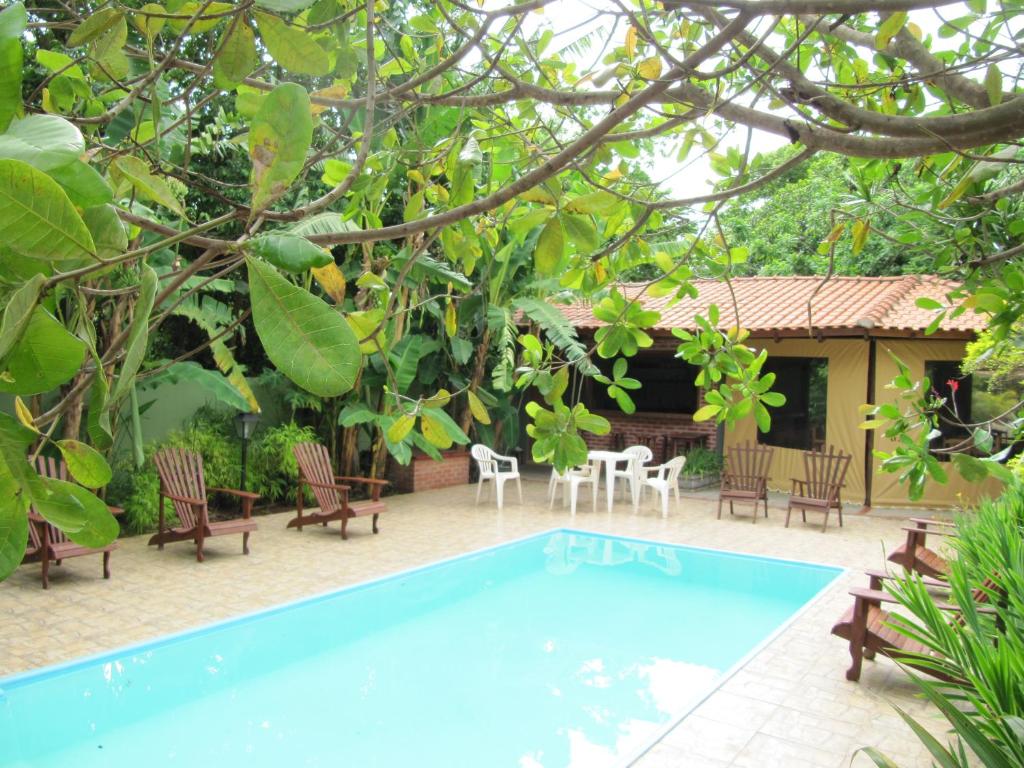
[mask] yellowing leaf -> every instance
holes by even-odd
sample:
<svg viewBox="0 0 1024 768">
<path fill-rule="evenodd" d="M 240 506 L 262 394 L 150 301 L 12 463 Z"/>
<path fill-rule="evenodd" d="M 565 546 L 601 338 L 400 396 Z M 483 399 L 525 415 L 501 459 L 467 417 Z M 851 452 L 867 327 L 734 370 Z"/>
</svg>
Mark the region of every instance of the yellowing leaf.
<svg viewBox="0 0 1024 768">
<path fill-rule="evenodd" d="M 448 405 L 451 399 L 451 394 L 447 389 L 441 388 L 432 397 L 423 400 L 423 406 L 431 408 L 442 408 Z"/>
<path fill-rule="evenodd" d="M 635 55 L 638 37 L 637 29 L 631 25 L 626 33 L 625 44 L 627 59 L 631 61 Z"/>
<path fill-rule="evenodd" d="M 284 83 L 277 86 L 264 99 L 253 121 L 249 134 L 248 145 L 252 164 L 253 210 L 262 210 L 283 194 L 302 169 L 312 140 L 313 127 L 308 94 L 302 86 L 295 83 Z"/>
<path fill-rule="evenodd" d="M 315 267 L 310 270 L 315 280 L 326 293 L 338 304 L 344 301 L 346 289 L 346 281 L 339 267 L 333 262 L 322 267 Z"/>
<path fill-rule="evenodd" d="M 255 43 L 255 37 L 253 31 L 245 19 L 241 17 L 233 27 L 229 25 L 221 35 L 221 41 L 213 64 L 214 82 L 218 87 L 229 90 L 237 86 L 259 65 L 259 58 Z"/>
<path fill-rule="evenodd" d="M 534 265 L 537 273 L 543 276 L 554 274 L 563 258 L 565 245 L 563 225 L 557 215 L 552 215 L 542 230 L 536 244 L 534 255 Z"/>
<path fill-rule="evenodd" d="M 15 409 L 17 417 L 21 424 L 37 433 L 40 431 L 34 426 L 34 418 L 30 410 L 21 398 L 17 396 L 15 398 Z"/>
<path fill-rule="evenodd" d="M 995 106 L 1001 103 L 1003 97 L 1002 88 L 1002 75 L 999 67 L 995 64 L 990 64 L 986 72 L 984 83 L 991 105 Z"/>
<path fill-rule="evenodd" d="M 852 253 L 855 255 L 859 254 L 865 245 L 870 229 L 870 224 L 868 219 L 858 219 L 854 224 L 852 231 Z"/>
<path fill-rule="evenodd" d="M 445 309 L 444 324 L 445 330 L 449 337 L 454 337 L 457 333 L 458 326 L 457 321 L 457 313 L 454 304 L 449 300 Z"/>
<path fill-rule="evenodd" d="M 652 57 L 640 62 L 637 69 L 640 77 L 649 80 L 656 80 L 661 76 L 662 70 L 662 60 L 658 57 Z"/>
<path fill-rule="evenodd" d="M 154 175 L 150 172 L 147 163 L 139 158 L 131 156 L 122 156 L 111 163 L 112 176 L 121 177 L 128 181 L 138 194 L 142 197 L 158 203 L 184 217 L 185 213 L 181 204 L 164 179 Z"/>
<path fill-rule="evenodd" d="M 349 83 L 340 83 L 330 87 L 314 91 L 311 95 L 311 101 L 316 98 L 327 99 L 346 99 L 350 94 L 351 89 Z M 331 108 L 322 104 L 311 103 L 311 112 L 314 116 L 318 115 Z"/>
<path fill-rule="evenodd" d="M 389 442 L 394 443 L 400 443 L 411 431 L 415 423 L 415 416 L 411 414 L 404 414 L 393 422 L 393 424 L 388 429 L 386 435 Z"/>
<path fill-rule="evenodd" d="M 548 205 L 555 205 L 556 201 L 552 194 L 546 190 L 538 186 L 526 191 L 518 196 L 521 199 L 528 202 L 542 203 Z"/>
<path fill-rule="evenodd" d="M 491 423 L 490 417 L 483 403 L 474 391 L 469 390 L 467 393 L 470 410 L 474 418 L 481 423 L 486 425 Z"/>
<path fill-rule="evenodd" d="M 151 41 L 159 35 L 163 28 L 167 19 L 159 14 L 166 14 L 166 10 L 162 5 L 155 3 L 147 3 L 140 8 L 139 11 L 134 12 L 132 18 L 133 25 Z M 153 17 L 149 14 L 158 14 Z"/>
<path fill-rule="evenodd" d="M 318 76 L 327 74 L 330 69 L 330 61 L 326 51 L 320 47 L 311 35 L 300 27 L 291 26 L 279 18 L 273 15 L 257 12 L 256 17 L 261 37 L 272 57 L 284 68 L 292 73 L 314 75 Z"/>
<path fill-rule="evenodd" d="M 202 11 L 188 29 L 189 34 L 200 34 L 214 28 L 219 24 L 231 18 L 225 14 L 233 9 L 233 5 L 225 2 L 216 2 L 206 3 L 190 0 L 181 4 L 174 12 L 174 18 L 168 20 L 168 25 L 176 32 L 181 33 L 197 13 Z"/>
<path fill-rule="evenodd" d="M 424 437 L 433 445 L 439 448 L 444 449 L 450 448 L 453 444 L 453 440 L 439 420 L 427 413 L 421 414 L 421 427 Z"/>
</svg>

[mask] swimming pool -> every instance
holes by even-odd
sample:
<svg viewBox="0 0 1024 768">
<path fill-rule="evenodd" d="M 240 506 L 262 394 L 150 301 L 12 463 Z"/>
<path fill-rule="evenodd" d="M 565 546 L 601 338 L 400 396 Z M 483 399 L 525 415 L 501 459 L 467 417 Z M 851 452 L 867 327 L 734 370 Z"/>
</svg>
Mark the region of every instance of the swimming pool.
<svg viewBox="0 0 1024 768">
<path fill-rule="evenodd" d="M 558 530 L 296 603 L 88 659 L 0 680 L 0 765 L 7 766 L 356 766 L 514 766 L 518 768 L 621 765 L 640 754 L 841 573 L 838 568 L 563 530 Z"/>
</svg>

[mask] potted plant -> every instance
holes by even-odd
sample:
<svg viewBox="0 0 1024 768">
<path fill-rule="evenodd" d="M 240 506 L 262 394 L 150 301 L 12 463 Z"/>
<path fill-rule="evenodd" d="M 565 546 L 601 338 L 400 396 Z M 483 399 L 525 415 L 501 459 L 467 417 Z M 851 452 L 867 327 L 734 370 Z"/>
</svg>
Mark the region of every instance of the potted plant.
<svg viewBox="0 0 1024 768">
<path fill-rule="evenodd" d="M 680 474 L 679 482 L 681 490 L 694 490 L 718 483 L 723 464 L 722 457 L 716 452 L 703 447 L 698 447 L 692 449 L 685 454 L 686 462 Z"/>
</svg>

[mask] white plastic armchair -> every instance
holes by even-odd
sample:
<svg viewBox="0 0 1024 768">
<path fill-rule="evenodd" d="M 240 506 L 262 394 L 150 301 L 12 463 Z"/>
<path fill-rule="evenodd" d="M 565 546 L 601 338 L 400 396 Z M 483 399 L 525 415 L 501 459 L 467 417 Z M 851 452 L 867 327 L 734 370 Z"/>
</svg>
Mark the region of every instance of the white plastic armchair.
<svg viewBox="0 0 1024 768">
<path fill-rule="evenodd" d="M 563 507 L 568 499 L 570 503 L 571 515 L 575 516 L 579 489 L 580 485 L 587 484 L 591 485 L 592 507 L 596 512 L 598 482 L 600 470 L 600 463 L 595 461 L 575 468 L 571 468 L 560 474 L 553 467 L 549 485 L 549 509 L 553 507 L 559 485 L 563 485 Z"/>
<path fill-rule="evenodd" d="M 668 500 L 670 492 L 674 493 L 676 501 L 677 509 L 680 501 L 678 482 L 679 475 L 685 464 L 686 460 L 685 456 L 677 456 L 668 462 L 659 466 L 645 468 L 641 477 L 637 501 L 634 505 L 634 512 L 638 510 L 639 502 L 645 488 L 651 488 L 659 493 L 661 502 L 662 517 L 668 517 Z"/>
<path fill-rule="evenodd" d="M 496 490 L 497 507 L 500 511 L 503 507 L 503 486 L 506 481 L 514 479 L 517 486 L 520 504 L 523 502 L 520 476 L 517 458 L 498 454 L 483 444 L 474 444 L 471 449 L 471 455 L 477 463 L 479 476 L 476 503 L 479 503 L 484 480 L 491 480 Z M 502 462 L 508 464 L 511 468 L 507 470 L 501 469 Z"/>
<path fill-rule="evenodd" d="M 614 469 L 609 475 L 609 480 L 613 485 L 618 478 L 622 478 L 628 481 L 632 501 L 635 509 L 639 498 L 639 481 L 643 475 L 644 465 L 653 459 L 653 453 L 649 447 L 641 445 L 634 445 L 624 449 L 622 453 L 631 456 L 624 469 Z"/>
</svg>

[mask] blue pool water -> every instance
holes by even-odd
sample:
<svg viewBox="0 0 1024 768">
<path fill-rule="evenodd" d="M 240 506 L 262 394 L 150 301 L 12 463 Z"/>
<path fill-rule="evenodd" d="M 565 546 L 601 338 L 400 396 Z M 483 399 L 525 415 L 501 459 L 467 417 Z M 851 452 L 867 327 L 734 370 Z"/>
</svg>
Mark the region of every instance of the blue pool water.
<svg viewBox="0 0 1024 768">
<path fill-rule="evenodd" d="M 724 680 L 724 676 L 838 576 L 841 569 L 560 530 L 301 602 L 67 665 L 0 680 L 0 766 L 285 767 L 296 766 L 471 766 L 523 768 L 620 765 L 634 757 Z"/>
</svg>

